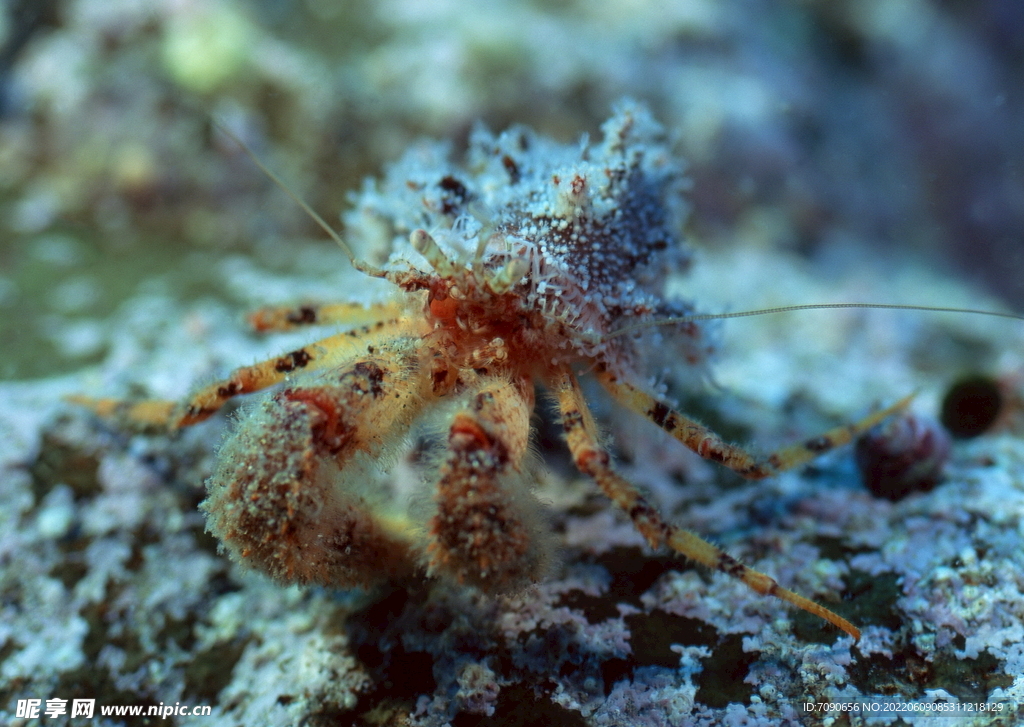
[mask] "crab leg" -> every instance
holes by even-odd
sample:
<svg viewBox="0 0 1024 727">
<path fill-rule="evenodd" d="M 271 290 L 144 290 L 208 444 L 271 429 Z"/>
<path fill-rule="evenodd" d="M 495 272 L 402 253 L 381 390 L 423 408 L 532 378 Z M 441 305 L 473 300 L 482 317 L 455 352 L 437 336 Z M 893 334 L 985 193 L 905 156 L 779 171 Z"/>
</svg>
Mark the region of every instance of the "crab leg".
<svg viewBox="0 0 1024 727">
<path fill-rule="evenodd" d="M 356 303 L 306 304 L 298 306 L 267 307 L 256 310 L 248 316 L 248 321 L 253 330 L 260 332 L 288 331 L 314 325 L 349 324 L 361 322 L 386 320 L 398 318 L 402 312 L 402 307 L 394 301 L 366 306 Z"/>
<path fill-rule="evenodd" d="M 380 345 L 385 340 L 397 335 L 399 320 L 387 320 L 336 334 L 272 359 L 236 369 L 226 378 L 204 387 L 184 401 L 150 400 L 136 401 L 113 399 L 97 399 L 75 395 L 66 399 L 71 402 L 88 408 L 103 418 L 113 419 L 125 426 L 171 430 L 196 424 L 210 417 L 227 402 L 236 396 L 261 390 L 282 382 L 297 370 L 312 371 L 338 365 L 342 361 Z"/>
<path fill-rule="evenodd" d="M 430 521 L 430 571 L 443 573 L 492 593 L 507 591 L 538 579 L 546 561 L 538 520 L 532 512 L 536 504 L 522 482 L 517 481 L 522 460 L 527 451 L 534 394 L 532 382 L 523 378 L 514 383 L 502 378 L 490 378 L 483 381 L 473 392 L 463 410 L 456 413 L 449 428 L 447 458 L 441 469 L 435 496 L 437 511 Z"/>
<path fill-rule="evenodd" d="M 907 396 L 890 406 L 873 413 L 854 423 L 840 426 L 807 440 L 778 450 L 766 456 L 758 457 L 738 446 L 727 443 L 715 432 L 682 414 L 650 394 L 627 382 L 618 379 L 608 372 L 604 371 L 597 374 L 598 379 L 607 391 L 624 406 L 644 416 L 703 458 L 715 461 L 749 479 L 762 479 L 799 466 L 831 450 L 849 443 L 857 437 L 885 419 L 905 409 L 914 396 Z"/>
<path fill-rule="evenodd" d="M 207 483 L 208 497 L 199 507 L 207 513 L 207 526 L 233 558 L 282 582 L 314 583 L 335 587 L 363 585 L 411 574 L 418 567 L 409 525 L 400 515 L 388 516 L 375 497 L 375 488 L 365 472 L 349 465 L 359 453 L 372 460 L 381 457 L 401 439 L 430 396 L 430 378 L 420 365 L 418 340 L 398 339 L 385 348 L 343 364 L 311 382 L 283 388 L 264 400 L 221 447 L 217 469 Z"/>
<path fill-rule="evenodd" d="M 665 522 L 654 506 L 647 501 L 634 486 L 615 471 L 611 464 L 609 455 L 598 442 L 597 427 L 584 399 L 575 375 L 566 368 L 550 384 L 556 396 L 566 438 L 577 468 L 594 479 L 606 495 L 627 514 L 653 549 L 667 545 L 676 552 L 709 568 L 720 571 L 740 580 L 760 594 L 775 596 L 836 626 L 857 640 L 861 632 L 850 622 L 811 600 L 779 585 L 774 579 L 742 564 L 731 556 L 692 533 Z"/>
</svg>

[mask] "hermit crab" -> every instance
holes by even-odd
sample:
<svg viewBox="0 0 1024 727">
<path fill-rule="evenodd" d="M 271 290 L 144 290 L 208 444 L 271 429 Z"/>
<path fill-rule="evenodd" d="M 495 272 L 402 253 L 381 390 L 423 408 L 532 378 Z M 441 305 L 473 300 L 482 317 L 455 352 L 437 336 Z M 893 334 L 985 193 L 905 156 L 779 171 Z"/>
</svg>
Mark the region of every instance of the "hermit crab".
<svg viewBox="0 0 1024 727">
<path fill-rule="evenodd" d="M 357 270 L 393 285 L 394 297 L 371 307 L 345 303 L 261 310 L 250 319 L 260 332 L 336 323 L 342 332 L 233 373 L 180 402 L 75 398 L 106 418 L 173 429 L 195 425 L 235 397 L 275 387 L 249 412 L 223 446 L 203 504 L 209 528 L 233 559 L 282 581 L 349 588 L 425 571 L 494 593 L 513 591 L 543 576 L 547 550 L 529 480 L 531 417 L 539 391 L 554 404 L 572 460 L 629 518 L 652 548 L 666 548 L 810 612 L 859 638 L 855 625 L 740 562 L 698 536 L 673 525 L 616 469 L 581 388 L 580 376 L 593 377 L 612 398 L 698 454 L 751 479 L 770 477 L 850 441 L 907 404 L 906 399 L 873 415 L 765 456 L 750 454 L 679 411 L 649 384 L 650 357 L 659 354 L 700 378 L 714 344 L 691 304 L 664 296 L 666 276 L 687 266 L 690 257 L 677 237 L 683 218 L 682 171 L 661 128 L 642 105 L 624 100 L 604 124 L 601 142 L 560 145 L 519 126 L 497 135 L 478 127 L 472 134 L 464 165 L 451 163 L 440 145 L 415 149 L 359 197 L 360 214 L 372 217 L 390 253 L 380 267 L 355 257 L 344 240 L 337 240 Z M 432 504 L 421 517 L 385 517 L 366 494 L 366 472 L 388 457 L 422 419 L 441 419 L 443 445 L 433 472 Z"/>
</svg>

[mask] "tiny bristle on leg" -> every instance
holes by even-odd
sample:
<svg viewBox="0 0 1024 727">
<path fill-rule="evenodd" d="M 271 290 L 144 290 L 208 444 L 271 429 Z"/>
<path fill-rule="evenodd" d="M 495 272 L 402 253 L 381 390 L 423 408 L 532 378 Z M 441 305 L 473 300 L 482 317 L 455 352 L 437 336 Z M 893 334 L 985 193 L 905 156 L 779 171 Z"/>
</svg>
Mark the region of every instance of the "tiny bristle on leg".
<svg viewBox="0 0 1024 727">
<path fill-rule="evenodd" d="M 718 548 L 692 533 L 667 523 L 658 512 L 637 490 L 633 485 L 615 471 L 606 452 L 600 447 L 594 421 L 574 375 L 566 370 L 554 383 L 566 439 L 577 467 L 596 481 L 606 496 L 627 513 L 637 529 L 654 549 L 665 544 L 684 557 L 740 580 L 760 594 L 775 596 L 836 626 L 859 641 L 860 631 L 850 622 L 811 600 L 782 587 L 773 578 L 745 566 Z"/>
<path fill-rule="evenodd" d="M 337 587 L 364 586 L 405 574 L 413 568 L 408 543 L 390 533 L 377 522 L 371 509 L 359 499 L 337 489 L 335 467 L 316 452 L 316 430 L 324 427 L 324 416 L 306 402 L 276 396 L 265 403 L 260 413 L 223 446 L 221 465 L 208 484 L 208 497 L 202 504 L 209 529 L 235 559 L 282 582 L 313 583 Z"/>
<path fill-rule="evenodd" d="M 183 401 L 151 400 L 124 400 L 108 398 L 93 398 L 76 395 L 66 397 L 67 402 L 87 408 L 102 418 L 111 420 L 128 429 L 157 430 L 173 430 L 197 424 L 211 417 L 229 402 L 239 396 L 256 392 L 281 383 L 297 372 L 307 372 L 333 365 L 338 361 L 368 348 L 380 348 L 385 337 L 400 341 L 397 320 L 380 320 L 374 324 L 336 334 L 270 359 L 234 370 L 226 378 L 204 386 Z"/>
<path fill-rule="evenodd" d="M 174 413 L 177 402 L 162 400 L 151 400 L 135 401 L 106 398 L 93 398 L 76 395 L 64 397 L 67 402 L 88 409 L 101 418 L 113 420 L 129 429 L 142 428 L 173 429 Z"/>
<path fill-rule="evenodd" d="M 368 306 L 357 303 L 309 304 L 293 306 L 261 308 L 249 314 L 248 321 L 251 328 L 258 332 L 288 331 L 310 326 L 327 325 L 350 325 L 363 324 L 373 321 L 388 321 L 393 323 L 401 313 L 401 307 L 396 301 Z"/>
<path fill-rule="evenodd" d="M 536 504 L 517 471 L 527 448 L 530 414 L 532 407 L 532 389 L 499 380 L 482 387 L 474 394 L 466 410 L 456 414 L 450 426 L 446 459 L 441 469 L 435 496 L 437 511 L 429 525 L 430 542 L 428 549 L 431 573 L 443 574 L 491 593 L 507 592 L 539 579 L 546 567 L 547 553 L 541 528 L 537 527 Z"/>
<path fill-rule="evenodd" d="M 853 637 L 855 641 L 860 639 L 860 630 L 850 622 L 814 601 L 781 586 L 772 578 L 743 564 L 693 533 L 669 525 L 672 531 L 668 538 L 668 545 L 677 552 L 708 567 L 738 579 L 759 594 L 774 596 L 827 621 Z"/>
<path fill-rule="evenodd" d="M 422 405 L 429 380 L 418 372 L 414 353 L 392 351 L 353 362 L 318 379 L 317 385 L 287 387 L 268 398 L 249 416 L 221 450 L 218 468 L 208 483 L 208 497 L 200 506 L 207 514 L 207 526 L 236 560 L 284 582 L 314 583 L 336 587 L 364 585 L 408 575 L 418 568 L 413 539 L 401 522 L 384 517 L 361 480 L 359 468 L 351 465 L 358 454 L 372 461 L 388 446 L 388 437 L 400 437 Z"/>
</svg>

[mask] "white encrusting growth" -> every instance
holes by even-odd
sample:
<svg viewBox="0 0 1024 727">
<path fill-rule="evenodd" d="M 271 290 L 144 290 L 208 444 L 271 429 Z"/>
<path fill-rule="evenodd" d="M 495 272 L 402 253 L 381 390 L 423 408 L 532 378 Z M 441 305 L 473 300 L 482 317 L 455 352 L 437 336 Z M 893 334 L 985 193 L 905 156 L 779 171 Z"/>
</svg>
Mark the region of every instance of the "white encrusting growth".
<svg viewBox="0 0 1024 727">
<path fill-rule="evenodd" d="M 349 233 L 356 241 L 386 248 L 389 268 L 433 270 L 444 277 L 472 274 L 477 289 L 497 294 L 515 292 L 524 311 L 539 311 L 562 332 L 554 347 L 565 351 L 565 362 L 581 357 L 602 360 L 615 367 L 632 345 L 626 337 L 606 338 L 608 334 L 623 327 L 670 316 L 684 316 L 694 311 L 689 304 L 665 301 L 663 286 L 667 273 L 686 269 L 690 256 L 678 238 L 685 214 L 682 164 L 671 153 L 665 132 L 643 105 L 624 100 L 602 127 L 603 139 L 598 143 L 559 144 L 519 125 L 497 135 L 479 125 L 471 135 L 463 166 L 452 162 L 449 144 L 428 142 L 415 147 L 389 169 L 383 180 L 367 184 L 355 200 L 356 208 L 346 218 Z M 685 351 L 685 360 L 701 366 L 710 348 L 696 325 L 670 333 Z M 660 332 L 648 330 L 641 334 L 659 340 Z"/>
</svg>

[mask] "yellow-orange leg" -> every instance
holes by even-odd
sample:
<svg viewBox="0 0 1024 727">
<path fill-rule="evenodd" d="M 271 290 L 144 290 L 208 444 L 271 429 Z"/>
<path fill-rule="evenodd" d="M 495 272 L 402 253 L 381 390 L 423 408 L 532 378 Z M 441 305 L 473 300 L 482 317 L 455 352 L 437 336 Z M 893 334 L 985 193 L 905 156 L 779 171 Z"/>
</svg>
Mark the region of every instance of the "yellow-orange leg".
<svg viewBox="0 0 1024 727">
<path fill-rule="evenodd" d="M 533 510 L 535 503 L 517 473 L 527 450 L 534 396 L 532 383 L 524 379 L 513 383 L 503 379 L 487 379 L 473 390 L 464 409 L 456 413 L 449 429 L 446 461 L 441 469 L 435 497 L 437 511 L 429 523 L 430 572 L 445 574 L 489 592 L 504 592 L 538 579 L 545 564 L 545 550 Z"/>
<path fill-rule="evenodd" d="M 775 596 L 831 623 L 858 640 L 861 632 L 853 624 L 813 601 L 782 587 L 772 578 L 748 567 L 696 535 L 665 522 L 655 508 L 638 492 L 636 488 L 613 469 L 608 453 L 598 443 L 597 427 L 584 399 L 575 375 L 566 369 L 550 386 L 556 394 L 565 435 L 576 466 L 584 473 L 594 478 L 606 496 L 628 514 L 635 526 L 654 549 L 666 545 L 678 553 L 714 570 L 720 571 L 740 580 L 759 594 Z"/>
<path fill-rule="evenodd" d="M 399 318 L 403 309 L 395 302 L 387 302 L 368 306 L 356 303 L 310 304 L 295 306 L 273 307 L 260 308 L 248 316 L 249 325 L 257 332 L 276 332 L 293 330 L 309 326 L 342 324 L 346 325 L 371 323 L 377 321 Z"/>
<path fill-rule="evenodd" d="M 233 397 L 258 391 L 280 383 L 297 371 L 311 371 L 337 365 L 346 360 L 382 344 L 384 340 L 396 335 L 397 320 L 389 320 L 336 334 L 275 358 L 237 369 L 226 378 L 204 387 L 184 402 L 157 400 L 136 401 L 113 399 L 97 399 L 75 395 L 66 398 L 70 402 L 87 407 L 103 418 L 113 419 L 126 427 L 173 429 L 193 425 L 210 417 Z"/>
<path fill-rule="evenodd" d="M 715 432 L 682 414 L 650 394 L 627 382 L 617 379 L 606 371 L 598 373 L 598 378 L 606 390 L 618 401 L 628 408 L 644 416 L 703 458 L 717 462 L 749 479 L 762 479 L 799 466 L 833 449 L 847 444 L 888 417 L 906 408 L 914 397 L 909 396 L 854 423 L 840 426 L 800 443 L 783 448 L 763 457 L 754 456 L 742 448 L 725 442 Z"/>
<path fill-rule="evenodd" d="M 352 361 L 319 377 L 313 383 L 285 387 L 263 401 L 221 448 L 217 469 L 207 484 L 208 496 L 199 507 L 207 514 L 207 526 L 233 558 L 280 581 L 349 587 L 407 575 L 417 567 L 413 538 L 401 518 L 385 518 L 372 500 L 372 491 L 359 467 L 348 466 L 357 452 L 374 459 L 403 436 L 430 396 L 430 377 L 419 364 L 417 342 L 406 340 L 387 350 Z"/>
</svg>

